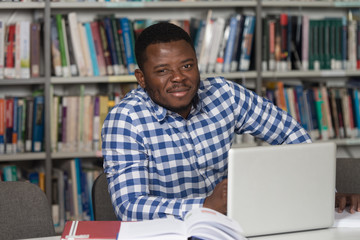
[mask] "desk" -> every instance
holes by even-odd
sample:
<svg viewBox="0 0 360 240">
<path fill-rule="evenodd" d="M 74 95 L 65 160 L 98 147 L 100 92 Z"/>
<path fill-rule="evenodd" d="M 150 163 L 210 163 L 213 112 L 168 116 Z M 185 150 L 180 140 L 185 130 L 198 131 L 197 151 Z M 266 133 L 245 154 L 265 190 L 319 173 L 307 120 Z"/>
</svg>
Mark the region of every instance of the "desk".
<svg viewBox="0 0 360 240">
<path fill-rule="evenodd" d="M 316 230 L 300 232 L 284 234 L 280 234 L 268 236 L 247 238 L 250 240 L 360 240 L 360 228 L 330 228 L 328 229 Z M 54 236 L 52 237 L 48 237 L 32 239 L 30 240 L 60 240 L 61 236 Z"/>
<path fill-rule="evenodd" d="M 360 238 L 360 228 L 328 228 L 330 229 L 326 229 L 307 231 L 299 232 L 283 234 L 278 234 L 269 236 L 257 237 L 252 237 L 247 239 L 252 240 L 359 240 Z"/>
</svg>

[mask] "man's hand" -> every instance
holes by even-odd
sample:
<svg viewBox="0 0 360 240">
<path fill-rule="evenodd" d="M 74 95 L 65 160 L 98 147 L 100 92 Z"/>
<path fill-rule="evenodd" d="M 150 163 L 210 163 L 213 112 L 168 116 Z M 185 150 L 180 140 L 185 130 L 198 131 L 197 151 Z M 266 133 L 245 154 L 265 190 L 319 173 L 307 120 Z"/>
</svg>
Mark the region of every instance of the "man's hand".
<svg viewBox="0 0 360 240">
<path fill-rule="evenodd" d="M 217 184 L 212 194 L 205 199 L 203 206 L 204 207 L 212 209 L 224 214 L 228 213 L 227 212 L 227 178 L 223 180 Z"/>
<path fill-rule="evenodd" d="M 350 194 L 340 193 L 336 193 L 335 206 L 337 209 L 338 207 L 338 212 L 341 213 L 345 210 L 346 207 L 349 207 L 349 212 L 351 213 L 355 213 L 356 211 L 360 212 L 360 194 Z"/>
</svg>

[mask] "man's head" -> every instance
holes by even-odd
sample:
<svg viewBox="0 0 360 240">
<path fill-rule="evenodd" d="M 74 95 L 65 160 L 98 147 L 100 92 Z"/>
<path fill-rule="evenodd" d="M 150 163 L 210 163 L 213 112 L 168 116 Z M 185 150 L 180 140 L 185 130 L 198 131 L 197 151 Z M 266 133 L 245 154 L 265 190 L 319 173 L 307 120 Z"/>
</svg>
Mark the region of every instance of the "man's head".
<svg viewBox="0 0 360 240">
<path fill-rule="evenodd" d="M 146 49 L 149 45 L 159 43 L 167 43 L 175 41 L 184 40 L 191 46 L 195 52 L 195 49 L 192 41 L 188 33 L 178 26 L 167 22 L 160 22 L 150 26 L 143 30 L 140 35 L 137 39 L 135 45 L 135 52 L 137 63 L 140 69 L 143 70 L 143 65 L 147 58 L 146 53 Z"/>
<path fill-rule="evenodd" d="M 186 118 L 191 110 L 199 85 L 200 79 L 195 51 L 190 37 L 183 29 L 173 24 L 162 22 L 151 26 L 143 30 L 136 41 L 135 48 L 135 52 L 138 64 L 140 69 L 135 69 L 135 75 L 140 86 L 145 89 L 152 100 L 156 103 L 172 111 L 177 113 Z"/>
</svg>

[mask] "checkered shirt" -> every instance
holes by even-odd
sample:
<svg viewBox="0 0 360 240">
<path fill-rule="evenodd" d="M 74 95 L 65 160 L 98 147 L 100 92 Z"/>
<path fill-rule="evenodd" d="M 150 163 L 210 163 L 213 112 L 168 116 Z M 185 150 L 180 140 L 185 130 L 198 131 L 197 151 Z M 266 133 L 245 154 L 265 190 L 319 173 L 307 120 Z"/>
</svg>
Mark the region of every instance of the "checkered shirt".
<svg viewBox="0 0 360 240">
<path fill-rule="evenodd" d="M 309 135 L 289 114 L 274 105 L 269 101 L 233 82 L 218 77 L 202 80 L 198 92 L 199 102 L 191 111 L 187 119 L 158 105 L 151 100 L 146 92 L 140 87 L 130 92 L 107 116 L 102 129 L 102 151 L 104 158 L 104 167 L 109 183 L 109 190 L 116 214 L 120 220 L 129 221 L 169 217 L 183 218 L 187 211 L 202 206 L 205 198 L 211 194 L 215 186 L 222 180 L 227 177 L 227 163 L 228 151 L 231 147 L 234 134 L 241 134 L 248 133 L 271 144 L 312 142 Z"/>
</svg>

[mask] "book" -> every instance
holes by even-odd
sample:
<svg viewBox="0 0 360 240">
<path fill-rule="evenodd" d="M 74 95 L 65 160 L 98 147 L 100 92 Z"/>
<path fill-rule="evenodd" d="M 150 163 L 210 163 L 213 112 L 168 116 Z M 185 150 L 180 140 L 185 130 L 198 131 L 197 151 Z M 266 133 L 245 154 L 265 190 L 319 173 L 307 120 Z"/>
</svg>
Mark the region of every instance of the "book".
<svg viewBox="0 0 360 240">
<path fill-rule="evenodd" d="M 43 145 L 44 133 L 44 111 L 45 105 L 44 100 L 44 96 L 40 95 L 41 96 L 35 96 L 34 99 L 34 105 L 33 112 L 34 110 L 33 117 L 33 129 L 32 134 L 33 132 L 32 139 L 32 151 L 35 152 L 39 152 L 43 150 L 42 145 Z"/>
<path fill-rule="evenodd" d="M 78 26 L 81 44 L 86 70 L 86 76 L 91 76 L 95 75 L 93 73 L 92 60 L 90 53 L 90 50 L 88 42 L 87 35 L 85 27 L 82 23 L 78 23 Z"/>
<path fill-rule="evenodd" d="M 125 65 L 124 63 L 122 54 L 123 54 L 122 50 L 120 34 L 118 32 L 118 26 L 117 21 L 114 15 L 110 16 L 110 23 L 112 31 L 112 35 L 114 39 L 114 44 L 116 56 L 118 60 L 119 68 L 119 74 L 125 74 Z"/>
<path fill-rule="evenodd" d="M 89 49 L 91 60 L 92 67 L 94 76 L 100 76 L 98 64 L 95 47 L 94 44 L 93 36 L 91 30 L 90 22 L 85 22 L 84 25 L 87 38 Z"/>
<path fill-rule="evenodd" d="M 308 70 L 309 68 L 309 46 L 309 16 L 305 15 L 304 14 L 302 21 L 303 19 L 302 28 L 302 53 L 301 57 L 302 61 L 302 66 L 303 70 Z"/>
<path fill-rule="evenodd" d="M 119 60 L 115 44 L 115 38 L 113 34 L 113 32 L 111 20 L 109 17 L 105 17 L 103 20 L 103 25 L 105 30 L 106 38 L 110 56 L 111 58 L 112 66 L 114 74 L 114 75 L 118 75 L 122 74 L 120 71 L 120 67 Z"/>
<path fill-rule="evenodd" d="M 102 19 L 98 21 L 98 24 L 101 42 L 102 49 L 104 56 L 107 74 L 108 75 L 114 75 L 113 61 L 111 57 L 111 52 L 110 47 L 108 43 L 108 38 L 107 40 L 105 25 L 103 19 Z"/>
<path fill-rule="evenodd" d="M 236 35 L 236 32 L 238 24 L 240 24 L 240 19 L 241 17 L 237 14 L 230 17 L 229 27 L 229 35 L 226 44 L 224 55 L 223 67 L 222 72 L 226 73 L 230 72 L 231 69 L 231 65 L 232 55 L 234 51 Z"/>
<path fill-rule="evenodd" d="M 6 29 L 5 22 L 2 20 L 0 20 L 0 79 L 3 79 L 4 77 L 4 56 L 5 50 L 4 52 L 5 42 L 5 27 Z"/>
<path fill-rule="evenodd" d="M 242 234 L 242 230 L 238 222 L 214 210 L 206 208 L 194 208 L 186 214 L 183 221 L 175 218 L 165 218 L 135 222 L 122 222 L 117 240 L 126 239 L 187 239 L 192 237 L 196 239 L 218 240 L 221 239 L 226 240 L 235 239 L 239 240 L 246 239 Z"/>
<path fill-rule="evenodd" d="M 224 38 L 225 20 L 224 18 L 218 18 L 214 20 L 213 27 L 214 35 L 212 39 L 211 52 L 210 50 L 208 63 L 206 71 L 207 73 L 211 73 L 215 72 L 215 68 L 218 54 L 220 50 L 221 46 L 222 39 Z"/>
<path fill-rule="evenodd" d="M 74 52 L 74 54 L 76 62 L 78 68 L 79 76 L 86 76 L 87 74 L 84 58 L 84 56 L 82 50 L 80 36 L 80 32 L 78 27 L 78 23 L 77 16 L 76 12 L 70 12 L 68 15 L 68 19 L 70 30 L 71 40 Z"/>
<path fill-rule="evenodd" d="M 23 78 L 30 78 L 30 40 L 31 42 L 30 35 L 30 27 L 31 25 L 29 21 L 21 21 L 20 24 L 20 34 L 19 39 L 20 43 L 19 50 L 19 54 L 20 60 L 19 58 L 20 66 L 20 77 Z M 35 45 L 31 46 L 35 48 Z M 39 52 L 39 47 L 38 50 Z"/>
<path fill-rule="evenodd" d="M 126 17 L 124 17 L 119 19 L 122 31 L 123 40 L 125 49 L 127 66 L 128 74 L 133 75 L 136 67 L 136 63 L 134 51 L 134 44 L 131 29 L 131 24 L 130 20 Z"/>
<path fill-rule="evenodd" d="M 249 15 L 245 17 L 245 20 L 243 34 L 242 40 L 241 53 L 239 61 L 239 65 L 238 69 L 241 71 L 248 71 L 250 66 L 250 61 L 253 43 L 254 35 L 256 20 L 255 16 L 254 16 Z"/>
<path fill-rule="evenodd" d="M 12 24 L 8 26 L 6 35 L 6 39 L 5 44 L 6 42 L 5 50 L 6 48 L 5 62 L 4 77 L 7 78 L 15 78 L 15 49 L 16 47 L 15 43 L 16 25 Z"/>
<path fill-rule="evenodd" d="M 75 58 L 74 53 L 73 44 L 72 44 L 70 28 L 68 19 L 67 18 L 63 18 L 64 21 L 63 22 L 65 26 L 65 30 L 64 34 L 66 35 L 65 44 L 66 42 L 67 50 L 66 54 L 68 61 L 68 65 L 70 65 L 70 72 L 71 76 L 77 76 L 78 74 L 78 67 L 77 67 Z"/>
<path fill-rule="evenodd" d="M 1 97 L 0 98 L 0 154 L 4 154 L 5 152 L 5 99 Z"/>
<path fill-rule="evenodd" d="M 118 221 L 67 221 L 61 236 L 61 240 L 71 240 L 75 239 L 79 240 L 88 239 L 116 239 L 120 229 L 122 222 Z"/>
<path fill-rule="evenodd" d="M 41 27 L 40 23 L 31 23 L 30 42 L 30 62 L 31 66 L 30 67 L 31 77 L 39 77 L 40 75 L 40 47 L 41 43 L 40 38 L 40 33 Z"/>
<path fill-rule="evenodd" d="M 26 101 L 25 128 L 25 152 L 31 152 L 32 150 L 33 129 L 33 124 L 34 106 L 34 101 L 33 97 L 28 97 L 27 96 Z"/>
<path fill-rule="evenodd" d="M 13 147 L 12 143 L 13 133 L 13 126 L 14 122 L 13 117 L 14 105 L 14 101 L 13 97 L 6 97 L 5 100 L 5 132 L 6 130 L 5 149 L 6 153 L 13 153 Z"/>
<path fill-rule="evenodd" d="M 59 37 L 57 27 L 56 18 L 52 18 L 51 21 L 51 45 L 52 65 L 53 71 L 55 75 L 55 76 L 59 77 L 62 76 L 61 54 L 60 49 Z"/>
<path fill-rule="evenodd" d="M 65 39 L 66 36 L 64 34 L 65 32 L 63 28 L 63 16 L 60 14 L 56 14 L 55 17 L 56 21 L 56 25 L 58 33 L 59 46 L 61 61 L 61 69 L 62 75 L 60 76 L 67 77 L 69 76 L 68 65 L 66 54 Z"/>
<path fill-rule="evenodd" d="M 96 21 L 94 21 L 90 23 L 92 33 L 94 44 L 95 49 L 97 58 L 98 67 L 100 76 L 105 76 L 106 74 L 106 67 L 104 55 L 102 48 L 100 33 L 99 28 L 99 23 Z"/>
</svg>

